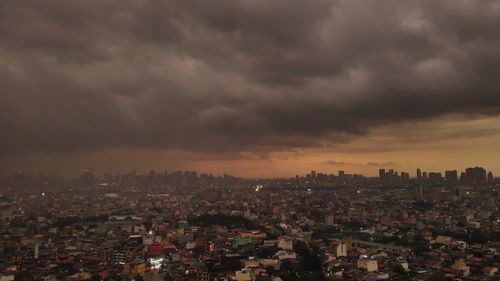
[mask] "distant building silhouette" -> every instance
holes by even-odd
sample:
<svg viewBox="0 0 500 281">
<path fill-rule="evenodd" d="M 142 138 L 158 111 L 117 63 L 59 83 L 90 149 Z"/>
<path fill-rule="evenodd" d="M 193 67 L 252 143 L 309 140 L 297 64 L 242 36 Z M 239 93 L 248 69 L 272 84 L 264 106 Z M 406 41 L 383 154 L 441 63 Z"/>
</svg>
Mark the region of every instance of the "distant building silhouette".
<svg viewBox="0 0 500 281">
<path fill-rule="evenodd" d="M 423 200 L 424 198 L 424 194 L 423 187 L 420 183 L 417 188 L 417 196 L 419 200 Z"/>
<path fill-rule="evenodd" d="M 82 176 L 81 174 L 80 180 L 82 184 L 87 186 L 95 184 L 95 176 L 91 169 L 89 168 L 88 168 L 84 170 Z"/>
<path fill-rule="evenodd" d="M 401 172 L 401 182 L 404 183 L 408 183 L 410 181 L 410 177 L 409 173 L 403 172 Z"/>
<path fill-rule="evenodd" d="M 338 176 L 340 181 L 344 181 L 345 179 L 345 171 L 341 170 L 338 171 Z"/>
<path fill-rule="evenodd" d="M 312 170 L 311 173 L 311 180 L 313 184 L 316 184 L 317 182 L 317 174 L 315 170 Z"/>
<path fill-rule="evenodd" d="M 453 183 L 458 181 L 458 172 L 456 170 L 452 170 L 450 171 L 445 171 L 445 179 L 447 182 L 451 182 Z"/>
<path fill-rule="evenodd" d="M 442 182 L 443 178 L 441 173 L 437 172 L 430 172 L 428 175 L 429 180 L 434 183 L 441 182 Z"/>
<path fill-rule="evenodd" d="M 488 183 L 492 183 L 494 182 L 494 178 L 492 172 L 490 171 L 489 173 L 488 171 L 487 178 Z"/>
<path fill-rule="evenodd" d="M 379 169 L 379 179 L 384 180 L 385 180 L 386 176 L 386 174 L 385 169 Z"/>
<path fill-rule="evenodd" d="M 471 185 L 479 185 L 487 182 L 487 176 L 486 171 L 484 168 L 475 166 L 477 167 L 471 168 L 467 168 L 466 170 L 465 179 L 465 183 Z"/>
</svg>

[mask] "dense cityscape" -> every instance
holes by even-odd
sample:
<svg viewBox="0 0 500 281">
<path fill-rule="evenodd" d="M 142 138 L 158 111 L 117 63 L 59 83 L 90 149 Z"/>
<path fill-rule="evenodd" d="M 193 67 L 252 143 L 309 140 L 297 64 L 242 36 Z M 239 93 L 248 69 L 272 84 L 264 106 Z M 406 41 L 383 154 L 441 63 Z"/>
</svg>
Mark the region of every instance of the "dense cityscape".
<svg viewBox="0 0 500 281">
<path fill-rule="evenodd" d="M 0 281 L 488 281 L 500 280 L 500 0 L 192 0 L 0 0 Z"/>
<path fill-rule="evenodd" d="M 97 177 L 91 169 L 86 169 L 78 179 L 66 180 L 61 177 L 25 174 L 21 171 L 2 178 L 0 261 L 0 280 L 200 280 L 235 280 L 240 281 L 277 280 L 500 280 L 500 180 L 481 167 L 473 167 L 463 172 L 449 171 L 443 173 L 417 170 L 415 174 L 379 169 L 379 177 L 366 177 L 339 171 L 335 175 L 312 171 L 306 175 L 285 179 L 244 179 L 228 175 L 216 176 L 189 171 L 112 174 Z"/>
</svg>

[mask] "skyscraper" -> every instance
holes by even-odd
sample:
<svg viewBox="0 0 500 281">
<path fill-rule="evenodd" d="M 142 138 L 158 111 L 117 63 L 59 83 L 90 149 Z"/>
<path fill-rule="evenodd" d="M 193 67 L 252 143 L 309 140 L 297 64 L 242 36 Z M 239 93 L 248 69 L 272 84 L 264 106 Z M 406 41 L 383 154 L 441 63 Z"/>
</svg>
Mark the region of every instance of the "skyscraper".
<svg viewBox="0 0 500 281">
<path fill-rule="evenodd" d="M 403 172 L 401 172 L 401 181 L 402 183 L 406 183 L 410 181 L 410 178 L 409 173 Z"/>
<path fill-rule="evenodd" d="M 484 168 L 475 166 L 477 167 L 472 168 L 468 168 L 466 169 L 465 182 L 466 184 L 475 185 L 479 185 L 485 183 L 486 183 L 487 179 L 486 171 Z"/>
<path fill-rule="evenodd" d="M 417 195 L 419 200 L 423 200 L 424 198 L 423 191 L 423 187 L 420 183 L 417 188 Z"/>
<path fill-rule="evenodd" d="M 445 180 L 448 182 L 457 182 L 458 180 L 458 172 L 455 170 L 451 170 L 453 171 L 445 171 Z"/>
<path fill-rule="evenodd" d="M 438 172 L 430 172 L 428 175 L 428 177 L 430 181 L 435 183 L 437 182 L 441 182 L 443 178 L 442 179 L 442 174 Z"/>
<path fill-rule="evenodd" d="M 416 174 L 417 180 L 421 180 L 422 178 L 422 174 L 420 169 L 417 169 L 417 173 Z"/>
<path fill-rule="evenodd" d="M 346 173 L 342 170 L 339 170 L 338 173 L 339 178 L 342 179 L 344 178 L 345 174 Z"/>
<path fill-rule="evenodd" d="M 383 180 L 384 178 L 385 180 L 386 174 L 385 169 L 379 169 L 379 179 Z"/>
</svg>

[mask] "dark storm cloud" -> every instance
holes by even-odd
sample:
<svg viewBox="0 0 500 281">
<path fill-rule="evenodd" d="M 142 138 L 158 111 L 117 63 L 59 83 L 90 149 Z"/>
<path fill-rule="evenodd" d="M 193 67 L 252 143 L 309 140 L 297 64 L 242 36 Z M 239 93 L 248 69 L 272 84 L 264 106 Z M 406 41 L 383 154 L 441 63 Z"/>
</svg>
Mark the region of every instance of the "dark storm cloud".
<svg viewBox="0 0 500 281">
<path fill-rule="evenodd" d="M 500 84 L 497 77 L 500 70 L 500 6 L 497 1 L 399 1 L 316 0 L 312 1 L 286 0 L 256 1 L 252 0 L 190 1 L 182 0 L 160 1 L 89 0 L 29 1 L 18 0 L 0 2 L 0 115 L 1 147 L 7 152 L 26 150 L 71 150 L 129 146 L 206 151 L 248 151 L 263 152 L 324 145 L 344 140 L 347 135 L 363 134 L 372 127 L 408 120 L 427 119 L 448 113 L 498 113 Z"/>
</svg>

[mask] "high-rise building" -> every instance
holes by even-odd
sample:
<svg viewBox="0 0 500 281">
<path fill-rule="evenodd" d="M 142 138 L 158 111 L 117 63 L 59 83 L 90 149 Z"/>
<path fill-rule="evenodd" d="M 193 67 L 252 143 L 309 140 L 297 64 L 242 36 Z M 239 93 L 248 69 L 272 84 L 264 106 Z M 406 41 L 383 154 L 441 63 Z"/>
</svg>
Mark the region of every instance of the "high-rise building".
<svg viewBox="0 0 500 281">
<path fill-rule="evenodd" d="M 155 170 L 151 170 L 149 174 L 148 175 L 148 182 L 149 184 L 153 184 L 156 183 L 157 177 Z"/>
<path fill-rule="evenodd" d="M 445 171 L 445 180 L 448 182 L 457 182 L 458 180 L 458 172 L 456 170 L 453 170 L 449 171 Z"/>
<path fill-rule="evenodd" d="M 487 175 L 487 179 L 488 183 L 492 183 L 494 182 L 494 178 L 492 173 L 490 170 Z"/>
<path fill-rule="evenodd" d="M 441 173 L 437 172 L 430 172 L 428 175 L 429 180 L 432 182 L 441 182 L 443 180 L 442 175 Z"/>
<path fill-rule="evenodd" d="M 403 172 L 401 172 L 401 181 L 402 183 L 406 183 L 410 181 L 410 177 L 409 173 Z"/>
<path fill-rule="evenodd" d="M 417 193 L 418 199 L 423 200 L 424 198 L 423 186 L 420 184 L 419 184 L 417 189 Z"/>
<path fill-rule="evenodd" d="M 318 183 L 317 182 L 317 174 L 315 170 L 312 170 L 311 173 L 311 182 L 314 184 Z"/>
<path fill-rule="evenodd" d="M 455 196 L 456 194 L 457 199 L 461 199 L 462 198 L 462 194 L 461 190 L 459 186 L 457 186 L 455 192 Z"/>
<path fill-rule="evenodd" d="M 386 178 L 386 174 L 385 169 L 379 169 L 379 179 L 384 180 Z"/>
<path fill-rule="evenodd" d="M 419 182 L 422 178 L 422 173 L 420 169 L 418 167 L 416 174 L 417 180 L 419 180 Z"/>
<path fill-rule="evenodd" d="M 465 183 L 466 179 L 466 173 L 465 172 L 461 172 L 460 177 L 460 182 Z"/>
<path fill-rule="evenodd" d="M 475 166 L 477 167 L 472 168 L 468 168 L 466 169 L 465 182 L 466 184 L 475 185 L 479 185 L 487 182 L 487 176 L 486 171 L 484 168 Z"/>
</svg>

